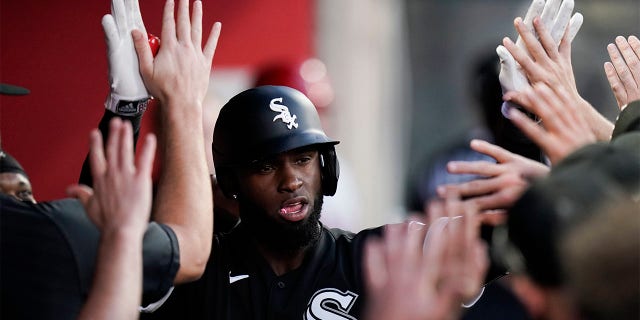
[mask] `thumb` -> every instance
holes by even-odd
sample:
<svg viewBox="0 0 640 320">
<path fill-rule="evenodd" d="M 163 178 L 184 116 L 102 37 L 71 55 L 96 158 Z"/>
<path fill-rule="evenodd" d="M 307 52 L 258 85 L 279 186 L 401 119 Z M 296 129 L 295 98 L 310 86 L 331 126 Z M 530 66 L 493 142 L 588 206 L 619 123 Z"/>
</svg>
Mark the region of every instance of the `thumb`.
<svg viewBox="0 0 640 320">
<path fill-rule="evenodd" d="M 93 189 L 85 185 L 75 184 L 76 185 L 71 185 L 66 189 L 66 193 L 71 197 L 78 199 L 86 209 L 90 199 L 93 195 Z"/>
<path fill-rule="evenodd" d="M 138 57 L 140 73 L 144 80 L 148 78 L 152 75 L 153 69 L 153 55 L 147 39 L 147 35 L 140 30 L 134 29 L 131 34 L 136 52 Z"/>
<path fill-rule="evenodd" d="M 498 55 L 502 66 L 504 64 L 511 65 L 515 65 L 515 61 L 513 57 L 509 51 L 503 45 L 500 45 L 496 48 L 496 52 Z"/>
</svg>

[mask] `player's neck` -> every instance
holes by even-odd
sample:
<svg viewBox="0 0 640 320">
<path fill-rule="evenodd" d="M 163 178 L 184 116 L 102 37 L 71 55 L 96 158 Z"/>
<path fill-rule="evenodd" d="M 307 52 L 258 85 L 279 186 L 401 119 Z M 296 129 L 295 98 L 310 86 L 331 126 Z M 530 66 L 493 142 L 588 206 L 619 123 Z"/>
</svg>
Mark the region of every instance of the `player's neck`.
<svg viewBox="0 0 640 320">
<path fill-rule="evenodd" d="M 273 272 L 278 276 L 285 274 L 300 267 L 303 261 L 308 248 L 300 249 L 294 252 L 280 253 L 282 252 L 275 252 L 268 250 L 262 246 L 258 246 L 258 249 L 266 261 L 270 266 Z"/>
</svg>

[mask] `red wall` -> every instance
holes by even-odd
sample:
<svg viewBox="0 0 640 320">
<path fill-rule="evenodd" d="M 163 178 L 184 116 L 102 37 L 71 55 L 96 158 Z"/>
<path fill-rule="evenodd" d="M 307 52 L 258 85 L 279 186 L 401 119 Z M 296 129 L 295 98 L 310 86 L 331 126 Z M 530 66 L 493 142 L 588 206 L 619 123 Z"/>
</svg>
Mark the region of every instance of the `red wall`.
<svg viewBox="0 0 640 320">
<path fill-rule="evenodd" d="M 63 197 L 66 186 L 76 181 L 87 150 L 88 133 L 97 123 L 103 112 L 103 102 L 108 90 L 105 46 L 100 22 L 102 16 L 110 10 L 109 0 L 95 1 L 0 0 L 0 82 L 24 86 L 32 91 L 28 96 L 0 96 L 0 127 L 2 147 L 20 161 L 30 176 L 36 198 L 40 201 Z M 313 14 L 312 0 L 221 0 L 217 1 L 204 1 L 205 20 L 204 27 L 209 29 L 214 21 L 221 21 L 224 26 L 214 61 L 214 68 L 230 67 L 253 67 L 274 59 L 303 59 L 312 55 Z M 160 35 L 162 1 L 139 0 L 148 32 Z"/>
</svg>

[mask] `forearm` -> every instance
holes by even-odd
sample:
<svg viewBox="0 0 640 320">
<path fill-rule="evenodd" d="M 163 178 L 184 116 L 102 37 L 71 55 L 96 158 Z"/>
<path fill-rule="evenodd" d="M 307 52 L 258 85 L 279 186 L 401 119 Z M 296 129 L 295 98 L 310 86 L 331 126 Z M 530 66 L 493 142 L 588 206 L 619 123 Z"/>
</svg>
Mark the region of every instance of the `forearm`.
<svg viewBox="0 0 640 320">
<path fill-rule="evenodd" d="M 174 230 L 179 241 L 180 253 L 180 268 L 174 282 L 181 283 L 195 280 L 201 276 L 210 254 L 213 228 L 213 203 L 211 186 L 203 148 L 204 144 L 202 130 L 202 106 L 198 103 L 176 102 L 167 102 L 162 109 L 163 142 L 162 147 L 163 168 L 154 207 L 154 220 L 169 226 Z"/>
<path fill-rule="evenodd" d="M 606 118 L 601 114 L 592 106 L 588 102 L 584 101 L 582 103 L 586 105 L 581 110 L 587 110 L 585 116 L 591 128 L 593 133 L 598 141 L 610 141 L 611 137 L 614 127 L 613 123 Z"/>
<path fill-rule="evenodd" d="M 104 113 L 99 123 L 98 127 L 102 135 L 104 141 L 106 142 L 109 134 L 109 123 L 112 119 L 116 117 L 120 117 L 121 119 L 130 121 L 132 125 L 134 136 L 134 149 L 137 142 L 141 126 L 142 114 L 134 116 L 121 116 L 110 111 L 105 109 Z M 79 183 L 89 186 L 93 186 L 89 156 L 87 155 L 84 161 L 80 174 Z"/>
<path fill-rule="evenodd" d="M 138 309 L 141 300 L 142 282 L 142 240 L 144 229 L 140 230 L 121 230 L 107 231 L 102 233 L 93 284 L 87 301 L 80 312 L 78 319 L 138 319 Z"/>
</svg>

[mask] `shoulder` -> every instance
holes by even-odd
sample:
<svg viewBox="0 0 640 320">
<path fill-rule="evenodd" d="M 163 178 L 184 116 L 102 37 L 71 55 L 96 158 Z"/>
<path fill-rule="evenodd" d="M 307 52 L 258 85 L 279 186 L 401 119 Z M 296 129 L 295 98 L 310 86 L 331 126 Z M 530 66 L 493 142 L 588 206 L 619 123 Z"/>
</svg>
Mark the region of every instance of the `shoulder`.
<svg viewBox="0 0 640 320">
<path fill-rule="evenodd" d="M 628 133 L 634 131 L 640 131 L 640 100 L 631 103 L 620 113 L 616 121 L 612 137 L 615 138 L 625 133 Z"/>
<path fill-rule="evenodd" d="M 372 228 L 365 229 L 355 233 L 351 231 L 347 231 L 339 228 L 329 228 L 323 225 L 323 233 L 332 239 L 337 242 L 342 241 L 350 242 L 357 241 L 368 238 L 373 235 L 378 236 L 380 235 L 384 226 Z"/>
</svg>

